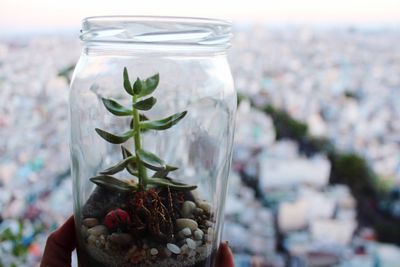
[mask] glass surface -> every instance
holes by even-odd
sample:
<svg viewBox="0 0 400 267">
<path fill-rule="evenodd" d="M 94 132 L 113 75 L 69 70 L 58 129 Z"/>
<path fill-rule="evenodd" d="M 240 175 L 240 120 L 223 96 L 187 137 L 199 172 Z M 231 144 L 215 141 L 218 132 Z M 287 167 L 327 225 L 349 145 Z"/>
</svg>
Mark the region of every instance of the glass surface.
<svg viewBox="0 0 400 267">
<path fill-rule="evenodd" d="M 220 239 L 228 174 L 230 167 L 236 103 L 236 95 L 225 53 L 231 36 L 229 23 L 217 20 L 161 17 L 92 17 L 84 20 L 81 38 L 84 42 L 82 54 L 74 72 L 70 94 L 70 143 L 74 192 L 74 207 L 79 244 L 78 255 L 80 266 L 213 266 L 215 255 Z M 171 198 L 173 215 L 171 220 L 173 229 L 172 237 L 160 241 L 149 233 L 152 226 L 146 225 L 147 219 L 140 213 L 145 230 L 139 231 L 133 222 L 136 215 L 130 206 L 138 191 L 126 193 L 110 190 L 94 184 L 89 180 L 122 159 L 120 144 L 109 144 L 96 133 L 95 127 L 114 133 L 121 133 L 129 129 L 130 117 L 117 117 L 109 112 L 102 103 L 102 98 L 111 98 L 128 107 L 132 105 L 132 97 L 125 92 L 123 84 L 123 70 L 126 66 L 132 83 L 138 78 L 143 79 L 159 73 L 159 83 L 153 95 L 158 100 L 151 110 L 142 112 L 152 121 L 186 110 L 186 116 L 171 128 L 161 131 L 150 130 L 141 134 L 142 148 L 153 153 L 179 169 L 169 173 L 168 177 L 177 182 L 198 186 L 194 191 L 182 191 L 173 189 L 171 197 L 164 196 L 167 188 L 157 188 L 162 203 L 168 205 Z M 112 176 L 122 180 L 138 182 L 136 178 L 124 170 Z M 114 229 L 107 226 L 106 216 L 117 216 L 118 224 Z M 136 150 L 133 140 L 129 139 L 122 145 L 132 151 Z M 125 220 L 119 210 L 126 212 L 131 219 Z M 192 220 L 198 224 L 194 228 L 191 224 Z"/>
</svg>

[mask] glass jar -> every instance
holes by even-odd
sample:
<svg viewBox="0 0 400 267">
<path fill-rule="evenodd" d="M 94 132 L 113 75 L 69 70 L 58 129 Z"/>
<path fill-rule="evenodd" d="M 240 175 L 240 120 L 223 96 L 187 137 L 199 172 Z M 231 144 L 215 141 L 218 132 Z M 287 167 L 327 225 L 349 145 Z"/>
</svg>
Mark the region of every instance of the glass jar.
<svg viewBox="0 0 400 267">
<path fill-rule="evenodd" d="M 73 75 L 70 94 L 70 142 L 74 198 L 74 210 L 78 243 L 78 266 L 214 266 L 216 252 L 220 242 L 228 175 L 230 168 L 236 104 L 236 95 L 226 53 L 231 37 L 231 25 L 225 21 L 208 19 L 164 17 L 92 17 L 83 20 L 81 35 L 83 50 Z"/>
</svg>

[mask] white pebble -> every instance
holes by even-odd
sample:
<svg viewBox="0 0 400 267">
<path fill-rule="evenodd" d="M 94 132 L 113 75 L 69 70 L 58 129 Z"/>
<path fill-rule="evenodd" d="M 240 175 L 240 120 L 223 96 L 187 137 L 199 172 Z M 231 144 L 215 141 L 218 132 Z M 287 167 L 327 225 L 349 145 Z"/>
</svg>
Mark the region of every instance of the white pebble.
<svg viewBox="0 0 400 267">
<path fill-rule="evenodd" d="M 185 254 L 188 252 L 188 246 L 189 245 L 185 244 L 181 247 L 181 251 L 184 255 Z"/>
<path fill-rule="evenodd" d="M 185 201 L 182 206 L 181 212 L 182 212 L 183 217 L 187 218 L 191 216 L 189 215 L 192 215 L 193 210 L 196 208 L 196 204 L 194 202 L 190 201 Z"/>
<path fill-rule="evenodd" d="M 171 243 L 167 243 L 167 247 L 169 251 L 170 250 L 172 253 L 176 254 L 180 254 L 181 250 L 177 245 Z"/>
<path fill-rule="evenodd" d="M 183 235 L 184 236 L 188 237 L 189 236 L 193 233 L 191 232 L 190 228 L 186 227 L 182 229 L 181 232 Z"/>
<path fill-rule="evenodd" d="M 191 229 L 189 230 L 195 231 L 198 227 L 198 226 L 197 222 L 191 219 L 184 218 L 180 218 L 176 220 L 176 225 L 179 230 L 181 230 L 187 227 Z"/>
<path fill-rule="evenodd" d="M 213 226 L 213 222 L 212 222 L 208 220 L 206 222 L 206 226 L 211 227 Z"/>
<path fill-rule="evenodd" d="M 199 202 L 197 206 L 205 211 L 205 212 L 210 213 L 212 208 L 210 203 L 209 203 L 205 201 L 201 201 L 203 202 Z"/>
<path fill-rule="evenodd" d="M 187 237 L 186 242 L 189 248 L 194 249 L 196 249 L 196 244 L 192 239 L 188 238 Z"/>
<path fill-rule="evenodd" d="M 103 246 L 106 242 L 106 240 L 104 235 L 101 235 L 100 238 L 100 242 Z"/>
<path fill-rule="evenodd" d="M 150 254 L 154 256 L 158 254 L 158 250 L 156 248 L 152 248 L 150 251 Z"/>
<path fill-rule="evenodd" d="M 83 225 L 84 225 L 90 228 L 95 226 L 99 224 L 98 220 L 95 218 L 87 218 L 83 220 Z"/>
<path fill-rule="evenodd" d="M 98 225 L 93 227 L 89 229 L 88 229 L 87 233 L 90 235 L 93 235 L 98 236 L 102 234 L 107 234 L 107 228 L 103 225 Z"/>
<path fill-rule="evenodd" d="M 190 250 L 188 254 L 189 257 L 194 257 L 196 254 L 196 250 Z"/>
<path fill-rule="evenodd" d="M 200 229 L 198 229 L 194 231 L 194 238 L 197 240 L 202 240 L 204 235 L 203 231 Z"/>
</svg>

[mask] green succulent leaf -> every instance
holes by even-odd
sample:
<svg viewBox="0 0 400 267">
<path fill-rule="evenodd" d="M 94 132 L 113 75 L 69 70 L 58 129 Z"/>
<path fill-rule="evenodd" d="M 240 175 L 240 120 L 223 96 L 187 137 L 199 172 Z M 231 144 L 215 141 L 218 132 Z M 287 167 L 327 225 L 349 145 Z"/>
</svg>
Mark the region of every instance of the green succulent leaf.
<svg viewBox="0 0 400 267">
<path fill-rule="evenodd" d="M 157 87 L 159 83 L 159 75 L 158 73 L 148 78 L 141 82 L 142 87 L 140 92 L 138 96 L 141 97 L 149 95 L 154 92 L 154 91 Z"/>
<path fill-rule="evenodd" d="M 126 158 L 119 162 L 115 165 L 106 169 L 106 170 L 101 171 L 100 174 L 104 174 L 109 175 L 117 173 L 121 171 L 125 168 L 126 168 L 128 164 L 129 164 L 135 168 L 136 164 L 135 165 L 136 157 L 134 156 L 130 156 Z"/>
<path fill-rule="evenodd" d="M 113 114 L 117 116 L 132 116 L 133 111 L 123 106 L 116 101 L 111 99 L 102 98 L 102 101 L 107 110 Z"/>
<path fill-rule="evenodd" d="M 164 130 L 170 128 L 174 125 L 178 123 L 187 113 L 187 111 L 182 111 L 184 112 L 177 113 L 166 118 L 159 120 L 149 121 L 145 121 L 140 123 L 141 128 L 151 130 Z"/>
<path fill-rule="evenodd" d="M 198 187 L 195 185 L 189 185 L 172 181 L 171 179 L 159 178 L 151 178 L 147 180 L 148 184 L 151 184 L 161 186 L 169 186 L 169 187 L 181 190 L 188 190 L 190 191 L 195 189 Z"/>
<path fill-rule="evenodd" d="M 126 169 L 130 174 L 135 176 L 138 177 L 139 177 L 139 174 L 135 164 L 131 162 L 129 162 L 126 167 Z"/>
<path fill-rule="evenodd" d="M 137 187 L 127 182 L 123 181 L 111 176 L 105 175 L 101 175 L 90 178 L 90 181 L 101 187 L 111 190 L 124 192 L 128 192 L 136 189 Z"/>
<path fill-rule="evenodd" d="M 156 102 L 156 98 L 152 97 L 148 97 L 150 98 L 147 98 L 134 104 L 133 107 L 139 110 L 149 110 L 154 106 Z"/>
<path fill-rule="evenodd" d="M 132 156 L 132 153 L 125 147 L 121 145 L 121 151 L 124 159 L 129 157 Z"/>
<path fill-rule="evenodd" d="M 119 144 L 123 143 L 133 136 L 134 130 L 132 130 L 132 129 L 126 132 L 121 135 L 115 135 L 98 128 L 95 129 L 99 136 L 100 136 L 107 141 L 114 144 Z"/>
<path fill-rule="evenodd" d="M 164 162 L 164 161 L 154 154 L 150 152 L 146 151 L 142 149 L 140 149 L 136 151 L 136 154 L 139 158 L 142 163 L 148 168 L 156 171 L 159 170 L 167 168 Z"/>
<path fill-rule="evenodd" d="M 161 169 L 155 172 L 152 177 L 162 177 L 162 178 L 166 177 L 169 173 L 169 172 L 177 170 L 179 168 L 172 166 L 168 165 L 167 164 L 165 169 Z"/>
<path fill-rule="evenodd" d="M 140 93 L 142 90 L 143 86 L 142 81 L 138 78 L 137 78 L 133 85 L 133 93 L 136 95 L 140 94 Z"/>
<path fill-rule="evenodd" d="M 136 128 L 134 126 L 134 119 L 131 119 L 130 124 L 129 124 L 131 129 L 132 129 Z M 141 133 L 144 133 L 150 130 L 148 129 L 141 128 L 141 130 L 140 128 Z M 144 117 L 140 116 L 140 121 L 148 120 L 146 119 L 148 118 L 143 115 L 143 116 Z"/>
<path fill-rule="evenodd" d="M 163 119 L 150 121 L 149 118 L 139 112 L 150 110 L 156 104 L 157 100 L 151 95 L 159 85 L 159 73 L 142 80 L 138 77 L 135 82 L 131 84 L 126 66 L 123 70 L 123 85 L 126 92 L 132 96 L 132 107 L 125 107 L 113 99 L 101 98 L 106 109 L 114 115 L 119 116 L 128 116 L 132 120 L 128 121 L 131 129 L 121 134 L 114 134 L 98 128 L 95 129 L 98 135 L 108 142 L 115 144 L 121 144 L 132 138 L 135 143 L 135 151 L 130 151 L 125 147 L 121 145 L 121 150 L 123 159 L 114 165 L 100 172 L 98 176 L 92 177 L 90 180 L 97 185 L 111 190 L 126 191 L 136 190 L 140 187 L 145 189 L 150 187 L 167 186 L 180 190 L 194 190 L 196 186 L 176 182 L 167 177 L 169 173 L 178 169 L 178 168 L 170 165 L 166 165 L 164 161 L 154 154 L 141 148 L 141 134 L 147 131 L 154 130 L 164 130 L 168 129 L 179 122 L 182 118 L 186 116 L 187 111 L 180 112 Z M 110 176 L 125 169 L 134 176 L 138 178 L 138 185 Z M 155 171 L 152 178 L 148 178 L 147 169 Z"/>
<path fill-rule="evenodd" d="M 133 95 L 133 91 L 129 78 L 128 72 L 126 67 L 124 67 L 123 76 L 123 82 L 124 88 L 127 93 L 131 95 Z"/>
<path fill-rule="evenodd" d="M 149 118 L 143 114 L 139 114 L 140 120 L 140 121 L 144 121 L 149 120 Z"/>
</svg>

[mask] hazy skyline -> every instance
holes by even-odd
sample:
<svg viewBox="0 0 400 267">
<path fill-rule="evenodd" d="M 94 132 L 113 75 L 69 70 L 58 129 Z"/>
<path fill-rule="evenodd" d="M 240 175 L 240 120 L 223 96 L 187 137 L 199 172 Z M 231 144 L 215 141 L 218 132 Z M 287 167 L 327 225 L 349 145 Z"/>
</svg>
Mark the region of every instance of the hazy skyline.
<svg viewBox="0 0 400 267">
<path fill-rule="evenodd" d="M 4 32 L 44 29 L 72 28 L 79 28 L 81 20 L 85 17 L 99 15 L 157 15 L 180 16 L 196 16 L 221 18 L 236 21 L 271 22 L 294 23 L 298 22 L 313 23 L 353 23 L 357 24 L 368 23 L 400 23 L 400 0 L 337 0 L 333 1 L 311 0 L 295 1 L 291 0 L 267 1 L 246 0 L 248 1 L 226 0 L 204 0 L 200 1 L 158 0 L 134 1 L 130 0 L 106 1 L 87 0 L 83 1 L 73 0 L 66 1 L 40 0 L 31 1 L 25 0 L 0 0 L 0 30 Z"/>
</svg>

